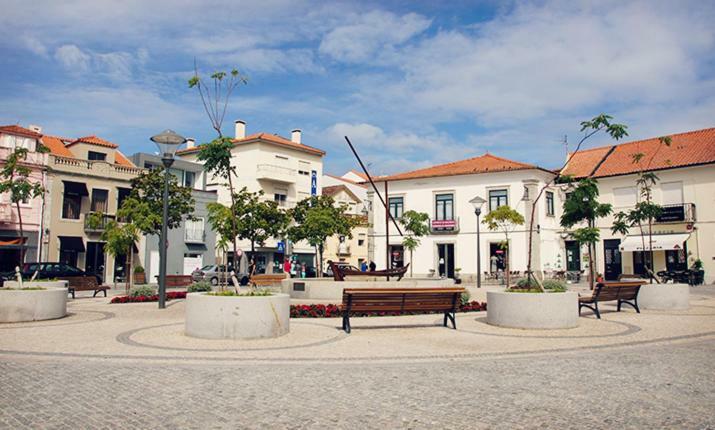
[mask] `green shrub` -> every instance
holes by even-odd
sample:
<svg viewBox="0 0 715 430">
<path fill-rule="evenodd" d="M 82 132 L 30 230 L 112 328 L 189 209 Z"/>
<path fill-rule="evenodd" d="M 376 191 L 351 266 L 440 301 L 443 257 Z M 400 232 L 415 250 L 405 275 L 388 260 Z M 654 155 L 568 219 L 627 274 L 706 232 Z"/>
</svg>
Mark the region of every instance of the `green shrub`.
<svg viewBox="0 0 715 430">
<path fill-rule="evenodd" d="M 145 269 L 142 266 L 138 265 L 134 267 L 133 272 L 136 273 L 145 273 Z"/>
<path fill-rule="evenodd" d="M 550 280 L 545 280 L 542 285 L 544 289 L 553 292 L 563 292 L 567 291 L 567 285 L 562 282 L 557 280 L 553 280 L 549 279 Z"/>
<path fill-rule="evenodd" d="M 192 284 L 187 288 L 187 292 L 191 293 L 196 292 L 209 292 L 212 290 L 211 285 L 209 282 L 205 281 L 200 281 Z"/>
<path fill-rule="evenodd" d="M 140 285 L 142 286 L 137 286 L 133 287 L 129 294 L 132 297 L 147 296 L 147 297 L 155 295 L 156 293 L 153 287 L 146 285 Z"/>
<path fill-rule="evenodd" d="M 216 291 L 207 293 L 207 295 L 218 296 L 272 296 L 273 292 L 267 289 L 263 290 L 260 290 L 245 292 L 238 293 L 234 290 Z"/>
<path fill-rule="evenodd" d="M 471 295 L 469 291 L 465 289 L 465 291 L 461 294 L 460 301 L 462 306 L 464 306 L 470 303 Z"/>
<path fill-rule="evenodd" d="M 538 285 L 534 279 L 530 278 L 522 278 L 517 282 L 516 287 L 516 288 L 521 289 L 529 289 L 534 288 L 538 289 Z"/>
</svg>

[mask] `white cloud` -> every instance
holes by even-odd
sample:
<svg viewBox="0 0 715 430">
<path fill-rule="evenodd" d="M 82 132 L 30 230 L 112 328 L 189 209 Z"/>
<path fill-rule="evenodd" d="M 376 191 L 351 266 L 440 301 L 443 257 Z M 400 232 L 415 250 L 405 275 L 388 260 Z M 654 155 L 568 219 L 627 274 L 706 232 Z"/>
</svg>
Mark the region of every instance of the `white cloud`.
<svg viewBox="0 0 715 430">
<path fill-rule="evenodd" d="M 390 12 L 376 10 L 361 14 L 355 15 L 350 23 L 338 26 L 327 33 L 323 38 L 320 44 L 319 51 L 323 54 L 328 55 L 337 60 L 351 63 L 370 62 L 379 51 L 390 48 L 403 43 L 426 30 L 431 25 L 431 20 L 414 13 L 398 16 Z"/>
<path fill-rule="evenodd" d="M 98 74 L 116 81 L 129 80 L 133 77 L 135 69 L 148 61 L 149 57 L 148 51 L 142 48 L 138 50 L 136 54 L 118 51 L 102 53 L 89 50 L 83 50 L 73 44 L 60 46 L 55 52 L 54 58 L 69 72 L 76 75 L 82 75 L 90 73 Z"/>
<path fill-rule="evenodd" d="M 75 45 L 64 45 L 55 50 L 55 59 L 68 71 L 72 73 L 84 73 L 88 71 L 90 66 L 91 57 Z"/>
<path fill-rule="evenodd" d="M 46 57 L 48 54 L 48 50 L 46 46 L 40 41 L 36 38 L 28 35 L 25 35 L 20 38 L 23 46 L 33 53 L 42 57 Z"/>
</svg>

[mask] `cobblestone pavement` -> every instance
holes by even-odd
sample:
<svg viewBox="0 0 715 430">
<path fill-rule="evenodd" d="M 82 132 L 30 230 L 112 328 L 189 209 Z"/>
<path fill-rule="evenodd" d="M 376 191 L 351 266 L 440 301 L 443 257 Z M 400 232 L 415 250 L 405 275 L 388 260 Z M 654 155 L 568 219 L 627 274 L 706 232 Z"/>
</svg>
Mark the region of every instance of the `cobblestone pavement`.
<svg viewBox="0 0 715 430">
<path fill-rule="evenodd" d="M 349 337 L 336 330 L 340 320 L 292 320 L 290 334 L 275 340 L 234 342 L 190 339 L 182 334 L 183 301 L 173 301 L 166 311 L 157 311 L 154 304 L 108 305 L 106 299 L 87 299 L 70 302 L 70 317 L 55 321 L 0 325 L 0 428 L 194 428 L 199 429 L 222 428 L 561 428 L 676 428 L 715 429 L 715 287 L 694 290 L 689 312 L 604 312 L 602 321 L 585 316 L 577 329 L 548 331 L 513 330 L 487 326 L 483 314 L 461 314 L 456 331 L 437 326 L 435 315 L 360 319 Z"/>
</svg>

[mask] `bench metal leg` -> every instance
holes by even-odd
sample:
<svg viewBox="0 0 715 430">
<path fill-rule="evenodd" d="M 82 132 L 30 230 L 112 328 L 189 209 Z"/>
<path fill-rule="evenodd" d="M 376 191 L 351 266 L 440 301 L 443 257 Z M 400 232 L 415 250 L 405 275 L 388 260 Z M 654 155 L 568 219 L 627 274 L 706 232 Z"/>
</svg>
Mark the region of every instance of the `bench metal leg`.
<svg viewBox="0 0 715 430">
<path fill-rule="evenodd" d="M 598 302 L 596 302 L 592 305 L 587 303 L 580 303 L 579 306 L 579 316 L 581 313 L 581 308 L 584 307 L 591 309 L 597 317 L 597 319 L 600 319 L 600 313 L 598 309 Z"/>
<path fill-rule="evenodd" d="M 342 323 L 342 328 L 345 332 L 349 334 L 351 332 L 351 328 L 350 324 L 349 315 L 344 313 Z"/>
<path fill-rule="evenodd" d="M 621 309 L 621 304 L 627 304 L 634 308 L 638 314 L 639 313 L 640 313 L 639 309 L 637 305 L 637 298 L 632 302 L 625 300 L 619 299 L 618 304 L 618 311 L 622 310 Z"/>
<path fill-rule="evenodd" d="M 72 299 L 75 299 L 75 292 L 74 288 L 70 288 L 68 291 L 69 295 L 70 293 L 72 297 Z"/>
<path fill-rule="evenodd" d="M 443 325 L 444 327 L 448 327 L 448 320 L 452 322 L 453 328 L 456 329 L 456 325 L 455 314 L 452 312 L 445 312 L 444 317 Z"/>
</svg>

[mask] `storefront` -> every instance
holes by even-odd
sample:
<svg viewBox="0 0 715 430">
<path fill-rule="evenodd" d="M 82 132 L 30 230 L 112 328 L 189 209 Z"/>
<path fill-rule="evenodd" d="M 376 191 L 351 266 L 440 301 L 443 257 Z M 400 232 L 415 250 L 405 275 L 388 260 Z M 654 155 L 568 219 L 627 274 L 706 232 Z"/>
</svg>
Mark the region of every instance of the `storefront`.
<svg viewBox="0 0 715 430">
<path fill-rule="evenodd" d="M 647 276 L 646 267 L 654 267 L 653 273 L 664 270 L 671 271 L 681 271 L 687 269 L 687 246 L 686 241 L 690 238 L 690 233 L 671 233 L 669 234 L 637 235 L 627 236 L 620 244 L 619 249 L 620 253 L 629 253 L 622 255 L 623 266 L 627 266 L 627 262 L 632 261 L 631 269 L 634 274 Z M 651 261 L 651 249 L 653 262 Z M 622 272 L 626 273 L 625 267 Z"/>
</svg>

